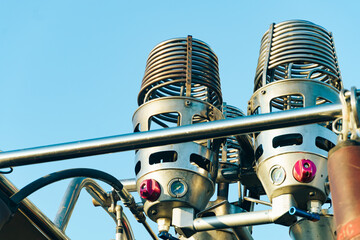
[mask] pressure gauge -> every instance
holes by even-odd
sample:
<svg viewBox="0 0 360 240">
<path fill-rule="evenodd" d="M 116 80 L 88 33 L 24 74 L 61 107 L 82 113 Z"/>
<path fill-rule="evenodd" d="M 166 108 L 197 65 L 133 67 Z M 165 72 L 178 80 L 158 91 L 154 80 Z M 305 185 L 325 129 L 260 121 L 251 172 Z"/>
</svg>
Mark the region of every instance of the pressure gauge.
<svg viewBox="0 0 360 240">
<path fill-rule="evenodd" d="M 270 171 L 270 176 L 271 180 L 274 185 L 280 185 L 285 179 L 286 175 L 285 171 L 281 166 L 277 165 L 276 165 L 272 167 Z"/>
<path fill-rule="evenodd" d="M 187 192 L 188 188 L 187 185 L 184 180 L 177 178 L 176 179 L 172 179 L 169 183 L 168 187 L 169 189 L 169 194 L 173 197 L 179 198 L 184 196 Z"/>
</svg>

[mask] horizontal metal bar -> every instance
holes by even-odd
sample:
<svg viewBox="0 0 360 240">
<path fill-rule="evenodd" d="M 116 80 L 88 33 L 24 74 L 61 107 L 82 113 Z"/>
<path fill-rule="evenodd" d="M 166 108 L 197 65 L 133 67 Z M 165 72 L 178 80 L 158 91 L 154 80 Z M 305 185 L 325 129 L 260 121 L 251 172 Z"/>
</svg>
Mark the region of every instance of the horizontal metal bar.
<svg viewBox="0 0 360 240">
<path fill-rule="evenodd" d="M 192 226 L 184 227 L 197 231 L 206 231 L 211 230 L 231 228 L 243 226 L 248 226 L 264 224 L 269 223 L 273 223 L 275 220 L 272 215 L 272 210 L 263 210 L 265 211 L 248 212 L 232 214 L 210 217 L 199 218 L 195 219 Z"/>
<path fill-rule="evenodd" d="M 123 184 L 123 188 L 124 188 L 129 192 L 135 192 L 137 191 L 136 186 L 136 179 L 134 178 L 130 178 L 132 179 L 119 179 L 119 181 Z"/>
<path fill-rule="evenodd" d="M 164 129 L 113 136 L 88 140 L 79 141 L 26 149 L 4 152 L 0 153 L 0 168 L 2 168 L 54 161 L 102 154 L 132 150 L 143 148 L 172 144 L 204 139 L 219 138 L 232 135 L 244 134 L 266 130 L 329 121 L 341 116 L 342 104 L 324 104 L 318 106 L 250 116 L 228 119 Z"/>
</svg>

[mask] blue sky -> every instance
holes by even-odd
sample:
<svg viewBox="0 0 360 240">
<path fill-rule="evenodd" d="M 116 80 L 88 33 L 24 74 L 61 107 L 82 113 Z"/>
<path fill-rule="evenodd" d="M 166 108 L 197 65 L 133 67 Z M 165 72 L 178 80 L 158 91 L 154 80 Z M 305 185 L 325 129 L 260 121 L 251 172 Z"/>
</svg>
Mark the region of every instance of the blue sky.
<svg viewBox="0 0 360 240">
<path fill-rule="evenodd" d="M 219 59 L 223 99 L 229 104 L 245 109 L 251 96 L 261 37 L 271 23 L 292 19 L 305 19 L 322 26 L 333 33 L 342 76 L 345 87 L 360 86 L 357 74 L 360 36 L 358 28 L 360 21 L 358 1 L 191 1 L 97 1 L 93 0 L 63 1 L 34 0 L 30 1 L 12 1 L 0 0 L 0 149 L 5 151 L 132 132 L 132 116 L 137 107 L 137 98 L 148 54 L 155 45 L 164 40 L 190 35 L 209 44 Z M 120 178 L 134 178 L 134 152 L 125 152 L 16 168 L 9 177 L 19 188 L 45 174 L 67 168 L 84 167 L 100 169 Z M 101 209 L 92 207 L 90 196 L 83 192 L 66 232 L 73 239 L 108 239 L 115 238 L 114 224 Z M 45 188 L 32 195 L 30 199 L 53 220 L 68 182 L 64 181 Z M 255 228 L 254 238 L 259 239 L 289 239 L 287 228 L 270 225 Z M 149 239 L 140 225 L 132 221 L 136 239 Z"/>
</svg>

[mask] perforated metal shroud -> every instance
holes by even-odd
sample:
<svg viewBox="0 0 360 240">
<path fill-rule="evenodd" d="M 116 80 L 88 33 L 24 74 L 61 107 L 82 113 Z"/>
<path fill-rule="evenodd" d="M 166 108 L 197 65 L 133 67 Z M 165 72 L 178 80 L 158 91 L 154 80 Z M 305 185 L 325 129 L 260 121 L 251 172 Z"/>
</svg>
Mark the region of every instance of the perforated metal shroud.
<svg viewBox="0 0 360 240">
<path fill-rule="evenodd" d="M 254 93 L 249 102 L 248 114 L 254 115 L 262 113 L 269 113 L 330 103 L 339 103 L 338 93 L 343 88 L 334 45 L 332 34 L 316 24 L 301 20 L 292 20 L 276 24 L 272 24 L 261 40 L 260 54 L 254 82 Z M 289 193 L 294 195 L 299 207 L 306 209 L 306 204 L 311 200 L 325 201 L 328 193 L 325 184 L 327 180 L 327 153 L 336 143 L 336 135 L 331 130 L 331 123 L 323 123 L 265 131 L 254 134 L 256 167 L 258 176 L 261 181 L 270 200 L 277 196 Z M 309 183 L 299 183 L 293 176 L 293 168 L 296 162 L 302 159 L 309 159 L 316 164 L 318 171 L 314 180 Z M 282 178 L 278 181 L 273 180 L 276 174 Z"/>
</svg>

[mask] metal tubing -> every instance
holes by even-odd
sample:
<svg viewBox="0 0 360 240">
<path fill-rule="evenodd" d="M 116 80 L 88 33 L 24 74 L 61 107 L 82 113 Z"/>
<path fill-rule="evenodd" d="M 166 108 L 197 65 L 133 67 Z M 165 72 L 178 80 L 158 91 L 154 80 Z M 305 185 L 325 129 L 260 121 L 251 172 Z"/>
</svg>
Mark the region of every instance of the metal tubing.
<svg viewBox="0 0 360 240">
<path fill-rule="evenodd" d="M 157 236 L 156 235 L 151 228 L 148 223 L 148 221 L 147 223 L 146 221 L 142 223 L 145 228 L 152 238 L 154 240 L 158 240 Z"/>
<path fill-rule="evenodd" d="M 107 203 L 107 193 L 93 180 L 89 178 L 84 178 L 76 178 L 72 180 L 67 189 L 56 216 L 54 222 L 57 227 L 62 231 L 65 232 L 68 223 L 78 198 L 82 189 L 85 187 L 87 191 L 101 206 L 113 219 L 116 223 L 117 221 L 115 214 L 108 211 L 109 203 Z M 128 219 L 124 213 L 121 220 L 126 224 L 121 224 L 124 226 L 126 234 L 132 238 L 129 239 L 135 239 L 131 228 Z M 144 218 L 141 222 L 153 239 L 157 239 L 155 234 L 147 223 Z M 128 196 L 126 200 L 129 201 L 133 201 L 132 196 L 123 189 L 124 192 L 123 195 Z M 127 182 L 131 182 L 131 179 Z"/>
<path fill-rule="evenodd" d="M 273 205 L 269 202 L 267 202 L 262 200 L 249 197 L 245 196 L 242 198 L 246 201 L 252 202 L 268 206 L 272 207 L 271 206 Z"/>
<path fill-rule="evenodd" d="M 61 160 L 108 153 L 125 151 L 170 144 L 179 143 L 197 140 L 215 138 L 219 138 L 232 135 L 244 134 L 272 129 L 329 121 L 341 116 L 342 104 L 323 104 L 323 105 L 306 108 L 290 110 L 231 119 L 227 119 L 209 122 L 144 132 L 140 132 L 81 141 L 80 141 L 12 151 L 0 153 L 0 168 L 4 168 L 13 166 L 17 166 Z"/>
<path fill-rule="evenodd" d="M 76 178 L 71 181 L 65 193 L 54 221 L 55 225 L 62 231 L 65 232 L 67 226 L 75 206 L 80 194 L 81 190 L 85 187 L 91 196 L 95 198 L 95 199 L 112 218 L 116 221 L 116 216 L 108 211 L 108 207 L 106 203 L 106 192 L 93 180 L 89 178 L 79 177 L 81 178 Z"/>
<path fill-rule="evenodd" d="M 128 189 L 123 188 L 118 194 L 119 197 L 126 207 L 128 207 L 138 222 L 142 224 L 148 232 L 152 238 L 152 239 L 157 240 L 158 240 L 157 236 L 156 235 L 150 227 L 146 221 L 146 218 L 144 214 L 139 208 L 135 201 L 134 197 L 126 190 Z"/>
<path fill-rule="evenodd" d="M 114 213 L 108 211 L 109 204 L 107 202 L 107 193 L 93 180 L 89 178 L 76 178 L 71 181 L 65 194 L 54 221 L 55 225 L 59 227 L 64 233 L 78 198 L 82 189 L 85 187 L 86 191 L 94 198 L 116 223 L 117 219 Z M 130 222 L 124 213 L 122 213 L 122 217 L 121 219 L 125 234 L 128 240 L 135 239 L 133 232 L 130 226 Z"/>
<path fill-rule="evenodd" d="M 289 211 L 289 212 L 290 215 L 294 215 L 299 217 L 303 217 L 309 220 L 314 221 L 319 221 L 320 219 L 320 215 L 315 213 L 310 213 L 303 210 L 299 209 L 295 207 L 291 207 Z"/>
<path fill-rule="evenodd" d="M 272 214 L 272 210 L 265 210 L 263 211 L 249 212 L 233 214 L 211 217 L 198 218 L 194 220 L 192 227 L 188 227 L 196 231 L 204 231 L 220 229 L 231 228 L 245 226 L 265 224 L 269 223 L 273 223 L 275 220 Z"/>
<path fill-rule="evenodd" d="M 119 179 L 119 181 L 123 184 L 123 188 L 127 190 L 129 192 L 135 192 L 137 191 L 136 186 L 136 179 L 134 178 L 130 179 Z"/>
</svg>

